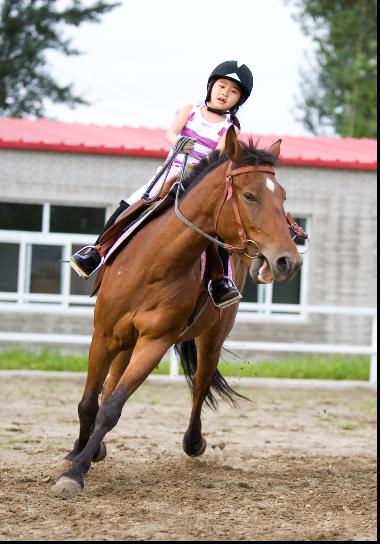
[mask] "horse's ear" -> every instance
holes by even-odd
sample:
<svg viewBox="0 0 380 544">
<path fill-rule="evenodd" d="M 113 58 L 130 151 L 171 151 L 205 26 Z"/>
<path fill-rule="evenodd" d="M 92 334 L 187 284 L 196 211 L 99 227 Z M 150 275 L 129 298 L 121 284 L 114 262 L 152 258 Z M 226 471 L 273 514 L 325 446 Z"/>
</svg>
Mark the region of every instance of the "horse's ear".
<svg viewBox="0 0 380 544">
<path fill-rule="evenodd" d="M 280 155 L 282 139 L 279 139 L 273 144 L 272 145 L 267 151 L 277 159 L 278 159 Z"/>
<path fill-rule="evenodd" d="M 236 162 L 238 161 L 241 155 L 241 149 L 234 126 L 235 125 L 231 125 L 228 130 L 226 136 L 224 152 L 225 154 L 231 161 Z"/>
</svg>

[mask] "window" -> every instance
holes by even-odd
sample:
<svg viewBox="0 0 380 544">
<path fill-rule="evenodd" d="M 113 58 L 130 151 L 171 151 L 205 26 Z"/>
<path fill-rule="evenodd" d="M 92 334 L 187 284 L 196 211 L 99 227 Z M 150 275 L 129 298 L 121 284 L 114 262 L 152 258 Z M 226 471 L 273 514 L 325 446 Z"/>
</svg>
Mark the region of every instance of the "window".
<svg viewBox="0 0 380 544">
<path fill-rule="evenodd" d="M 253 282 L 248 274 L 243 294 L 243 301 L 252 302 L 258 302 L 259 292 L 259 285 Z"/>
<path fill-rule="evenodd" d="M 105 222 L 105 208 L 96 208 L 52 205 L 48 203 L 36 204 L 0 203 L 0 303 L 17 303 L 22 305 L 39 304 L 59 305 L 65 307 L 91 307 L 94 303 L 94 299 L 90 298 L 94 279 L 82 280 L 71 268 L 67 262 L 70 256 L 84 246 L 93 243 Z M 299 306 L 305 303 L 308 258 L 305 254 L 303 266 L 291 282 L 266 285 L 255 285 L 248 276 L 240 308 L 239 315 L 248 320 L 266 316 L 272 319 L 290 315 L 299 317 L 300 313 Z M 309 227 L 307 218 L 299 218 L 295 219 L 307 232 Z M 301 251 L 304 240 L 296 240 L 298 246 Z"/>
<path fill-rule="evenodd" d="M 267 317 L 296 315 L 298 317 L 301 312 L 293 307 L 304 303 L 305 284 L 307 276 L 307 253 L 303 257 L 303 265 L 292 280 L 288 282 L 274 282 L 273 284 L 263 285 L 254 284 L 249 275 L 245 287 L 243 294 L 243 299 L 240 308 L 240 316 L 250 314 L 253 318 L 253 312 L 260 315 L 261 320 L 264 313 Z M 294 220 L 308 233 L 308 219 L 298 217 Z M 306 248 L 304 239 L 295 238 L 295 241 L 300 252 L 304 253 Z M 285 308 L 288 304 L 289 309 Z"/>
<path fill-rule="evenodd" d="M 16 293 L 18 286 L 18 274 L 20 246 L 20 244 L 4 243 L 0 243 L 0 264 L 0 288 L 0 292 L 9 293 Z"/>
<path fill-rule="evenodd" d="M 50 232 L 59 233 L 92 234 L 96 235 L 101 231 L 105 223 L 105 209 L 82 207 L 56 206 L 51 206 L 50 219 Z"/>
<path fill-rule="evenodd" d="M 77 276 L 67 262 L 71 254 L 88 244 L 94 243 L 98 233 L 104 227 L 106 208 L 98 208 L 37 204 L 0 203 L 0 304 L 12 302 L 24 305 L 32 304 L 52 304 L 64 306 L 91 306 L 95 302 L 89 298 L 94 280 L 84 281 Z"/>
<path fill-rule="evenodd" d="M 43 205 L 8 203 L 0 202 L 0 230 L 34 231 L 37 232 L 42 230 Z"/>
<path fill-rule="evenodd" d="M 94 277 L 90 278 L 85 281 L 79 277 L 77 273 L 70 267 L 70 295 L 85 296 L 90 296 L 91 294 L 94 281 Z M 71 255 L 75 253 L 81 249 L 82 245 L 72 245 L 70 252 Z"/>
<path fill-rule="evenodd" d="M 29 283 L 29 287 L 28 292 L 32 293 L 60 294 L 61 290 L 61 263 L 63 251 L 62 246 L 36 245 L 28 245 L 28 252 L 30 273 L 28 277 Z"/>
<path fill-rule="evenodd" d="M 283 282 L 275 282 L 273 285 L 273 290 L 272 299 L 273 303 L 284 304 L 300 304 L 301 288 L 301 274 L 299 270 L 291 281 L 285 283 Z"/>
</svg>

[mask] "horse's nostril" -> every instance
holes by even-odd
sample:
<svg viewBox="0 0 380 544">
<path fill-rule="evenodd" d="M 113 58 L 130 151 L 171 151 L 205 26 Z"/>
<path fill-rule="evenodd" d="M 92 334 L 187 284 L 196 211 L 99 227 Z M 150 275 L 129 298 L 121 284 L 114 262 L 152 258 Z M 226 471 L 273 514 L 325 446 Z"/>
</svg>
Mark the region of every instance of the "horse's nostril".
<svg viewBox="0 0 380 544">
<path fill-rule="evenodd" d="M 295 263 L 293 258 L 289 256 L 285 255 L 280 257 L 276 260 L 276 264 L 277 270 L 281 273 L 287 273 L 293 270 Z"/>
</svg>

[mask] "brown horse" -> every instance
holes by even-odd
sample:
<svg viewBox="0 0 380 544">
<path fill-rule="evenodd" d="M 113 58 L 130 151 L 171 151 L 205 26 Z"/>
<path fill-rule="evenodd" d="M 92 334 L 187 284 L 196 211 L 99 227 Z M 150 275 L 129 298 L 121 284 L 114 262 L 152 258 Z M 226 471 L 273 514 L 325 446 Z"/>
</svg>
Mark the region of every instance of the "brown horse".
<svg viewBox="0 0 380 544">
<path fill-rule="evenodd" d="M 180 220 L 171 207 L 145 226 L 116 257 L 106 269 L 95 309 L 94 332 L 89 355 L 88 376 L 82 400 L 79 404 L 80 432 L 73 449 L 65 458 L 65 471 L 53 489 L 58 496 L 71 499 L 84 488 L 84 476 L 93 462 L 104 459 L 107 453 L 102 439 L 118 422 L 125 402 L 145 380 L 172 346 L 179 342 L 187 376 L 192 375 L 193 403 L 189 426 L 184 436 L 183 447 L 187 454 L 193 456 L 201 455 L 207 447 L 201 432 L 201 411 L 204 400 L 216 404 L 210 388 L 231 399 L 234 393 L 217 370 L 221 348 L 235 321 L 238 304 L 220 312 L 211 305 L 187 334 L 183 335 L 201 293 L 200 257 L 210 244 L 206 235 L 225 240 L 230 251 L 235 252 L 233 263 L 236 284 L 242 291 L 248 271 L 255 282 L 288 281 L 301 264 L 301 258 L 291 237 L 284 210 L 285 192 L 274 176 L 274 166 L 280 152 L 280 140 L 268 150 L 260 150 L 251 144 L 240 144 L 233 129 L 228 131 L 224 155 L 216 152 L 199 163 L 185 183 L 187 188 L 180 200 L 181 213 L 202 231 L 202 236 Z M 98 397 L 103 390 L 102 401 L 99 408 Z"/>
</svg>

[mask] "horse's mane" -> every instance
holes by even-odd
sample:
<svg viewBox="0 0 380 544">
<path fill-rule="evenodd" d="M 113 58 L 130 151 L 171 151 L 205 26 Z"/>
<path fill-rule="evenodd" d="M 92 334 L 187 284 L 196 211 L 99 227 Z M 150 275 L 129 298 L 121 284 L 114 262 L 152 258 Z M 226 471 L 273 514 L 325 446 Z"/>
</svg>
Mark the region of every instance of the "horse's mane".
<svg viewBox="0 0 380 544">
<path fill-rule="evenodd" d="M 183 190 L 181 194 L 182 197 L 199 184 L 203 180 L 206 175 L 228 160 L 228 158 L 222 151 L 216 150 L 206 157 L 193 167 L 189 175 L 185 177 L 182 183 Z M 259 149 L 253 142 L 252 138 L 249 138 L 248 143 L 240 142 L 242 153 L 240 159 L 233 165 L 237 168 L 248 166 L 257 166 L 261 165 L 274 167 L 276 164 L 276 158 L 265 149 Z"/>
</svg>

